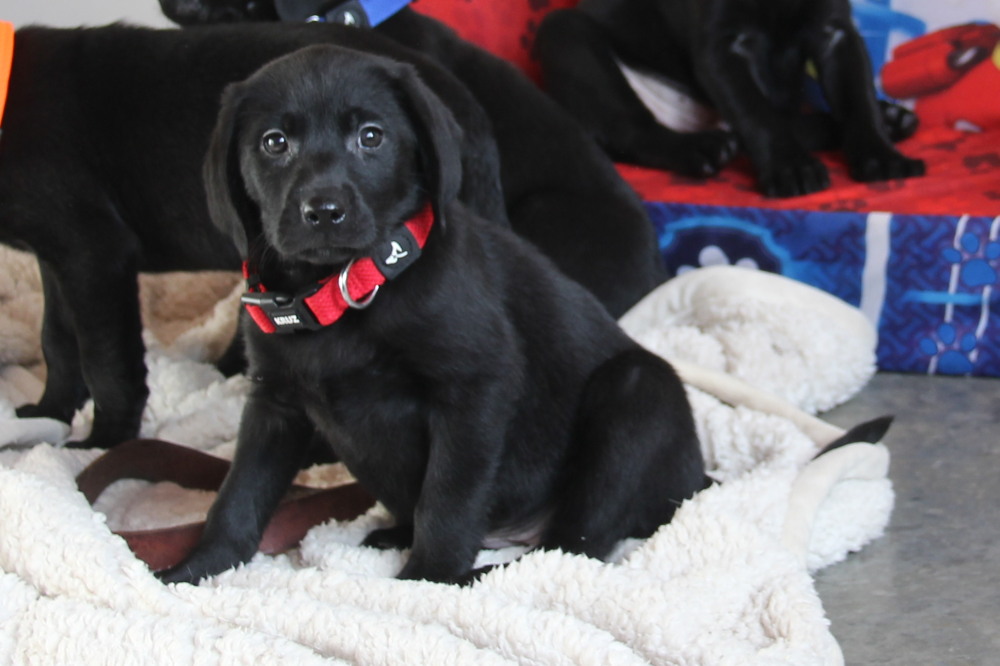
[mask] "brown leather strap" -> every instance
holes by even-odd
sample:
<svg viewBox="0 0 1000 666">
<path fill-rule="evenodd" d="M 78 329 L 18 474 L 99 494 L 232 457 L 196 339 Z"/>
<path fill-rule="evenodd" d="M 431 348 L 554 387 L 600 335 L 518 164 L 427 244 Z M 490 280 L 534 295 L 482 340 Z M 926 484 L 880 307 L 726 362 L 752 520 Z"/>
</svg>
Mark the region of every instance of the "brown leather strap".
<svg viewBox="0 0 1000 666">
<path fill-rule="evenodd" d="M 118 479 L 132 478 L 155 482 L 170 481 L 188 488 L 217 491 L 228 470 L 230 462 L 190 448 L 159 440 L 139 439 L 125 442 L 109 450 L 76 476 L 78 487 L 92 505 L 106 487 Z M 364 513 L 375 503 L 375 499 L 357 483 L 350 483 L 335 488 L 321 489 L 294 486 L 275 512 L 264 533 L 258 550 L 271 555 L 295 547 L 310 528 L 329 519 L 350 520 Z M 125 540 L 134 553 L 154 571 L 165 569 L 178 563 L 196 545 L 205 523 L 199 522 L 172 527 L 148 530 L 115 532 Z"/>
</svg>

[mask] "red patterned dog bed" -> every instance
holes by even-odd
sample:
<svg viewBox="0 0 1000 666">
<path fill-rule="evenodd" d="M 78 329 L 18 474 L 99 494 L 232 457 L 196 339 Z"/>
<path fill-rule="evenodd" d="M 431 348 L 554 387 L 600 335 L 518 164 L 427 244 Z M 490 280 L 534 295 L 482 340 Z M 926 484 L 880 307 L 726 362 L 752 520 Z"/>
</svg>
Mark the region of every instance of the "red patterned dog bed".
<svg viewBox="0 0 1000 666">
<path fill-rule="evenodd" d="M 620 171 L 646 201 L 668 266 L 675 271 L 716 263 L 738 263 L 776 272 L 824 289 L 861 308 L 879 328 L 878 364 L 883 370 L 1000 376 L 1000 28 L 983 21 L 935 27 L 932 19 L 919 15 L 922 0 L 854 0 L 855 14 L 886 92 L 912 100 L 923 125 L 916 135 L 901 146 L 903 153 L 927 161 L 927 177 L 862 185 L 849 179 L 838 155 L 822 156 L 830 169 L 832 186 L 828 191 L 791 199 L 767 199 L 756 193 L 748 163 L 738 160 L 709 181 L 696 181 L 668 173 L 620 165 Z M 545 12 L 575 5 L 577 0 L 414 0 L 413 8 L 452 25 L 463 37 L 516 64 L 537 81 L 538 68 L 530 53 L 535 32 Z M 889 41 L 901 34 L 909 38 L 892 48 Z M 892 6 L 904 4 L 911 14 Z"/>
</svg>

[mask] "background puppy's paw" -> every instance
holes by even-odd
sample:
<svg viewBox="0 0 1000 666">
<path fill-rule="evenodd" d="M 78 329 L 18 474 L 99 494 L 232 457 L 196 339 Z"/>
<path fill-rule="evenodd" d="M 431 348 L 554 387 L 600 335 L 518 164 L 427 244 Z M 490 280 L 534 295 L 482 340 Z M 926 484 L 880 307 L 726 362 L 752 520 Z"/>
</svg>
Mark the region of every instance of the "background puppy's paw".
<svg viewBox="0 0 1000 666">
<path fill-rule="evenodd" d="M 797 157 L 778 159 L 772 167 L 760 170 L 758 178 L 763 194 L 768 197 L 789 197 L 805 195 L 825 189 L 830 186 L 830 180 L 826 167 L 818 160 L 806 154 Z"/>
<path fill-rule="evenodd" d="M 909 138 L 917 131 L 919 120 L 915 113 L 900 105 L 880 99 L 879 106 L 885 127 L 891 141 L 896 142 Z"/>
<path fill-rule="evenodd" d="M 95 422 L 90 434 L 85 439 L 68 441 L 63 445 L 67 448 L 88 449 L 109 449 L 135 437 L 135 433 L 139 431 L 138 419 L 130 420 L 123 420 L 119 422 L 109 424 L 106 420 L 103 426 Z"/>
<path fill-rule="evenodd" d="M 698 177 L 707 177 L 715 175 L 728 163 L 734 158 L 738 150 L 738 143 L 736 137 L 732 133 L 720 130 L 679 134 L 681 138 L 675 154 L 678 164 L 672 169 L 687 176 Z"/>
<path fill-rule="evenodd" d="M 15 413 L 18 418 L 26 419 L 27 418 L 56 418 L 37 404 L 26 404 L 16 408 Z M 66 419 L 57 419 L 60 420 L 66 421 Z"/>
<path fill-rule="evenodd" d="M 48 418 L 63 422 L 68 424 L 72 422 L 75 411 L 75 408 L 71 406 L 72 401 L 45 401 L 44 399 L 38 403 L 29 403 L 16 407 L 15 412 L 16 416 L 21 419 L 30 418 Z"/>
<path fill-rule="evenodd" d="M 891 147 L 884 147 L 849 159 L 849 170 L 852 178 L 861 182 L 867 182 L 921 176 L 925 174 L 926 168 L 923 160 L 907 158 Z"/>
</svg>

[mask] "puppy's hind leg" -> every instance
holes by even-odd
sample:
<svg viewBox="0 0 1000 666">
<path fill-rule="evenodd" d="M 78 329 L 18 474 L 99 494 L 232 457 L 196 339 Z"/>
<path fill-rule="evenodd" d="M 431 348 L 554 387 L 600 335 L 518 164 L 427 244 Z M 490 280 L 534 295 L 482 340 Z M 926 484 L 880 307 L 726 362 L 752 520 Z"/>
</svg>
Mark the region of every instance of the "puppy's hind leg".
<svg viewBox="0 0 1000 666">
<path fill-rule="evenodd" d="M 46 301 L 43 346 L 49 374 L 43 398 L 36 407 L 19 409 L 20 416 L 44 416 L 69 421 L 88 393 L 94 399 L 94 419 L 90 435 L 82 442 L 70 442 L 68 446 L 87 448 L 108 448 L 137 435 L 148 393 L 139 307 L 137 258 L 126 240 L 119 245 L 108 243 L 99 258 L 83 251 L 70 260 L 54 261 L 40 255 Z M 63 257 L 74 256 L 68 248 L 51 254 Z M 93 231 L 95 239 L 101 232 Z M 123 232 L 115 230 L 119 238 Z"/>
<path fill-rule="evenodd" d="M 91 433 L 81 442 L 70 442 L 68 446 L 87 448 L 109 448 L 138 434 L 142 415 L 149 392 L 146 382 L 147 370 L 145 363 L 138 289 L 138 273 L 135 256 L 127 252 L 111 266 L 103 268 L 91 265 L 81 268 L 89 274 L 85 283 L 77 279 L 78 272 L 63 277 L 60 282 L 64 297 L 71 306 L 72 319 L 78 340 L 80 364 L 84 380 L 94 402 L 94 417 Z"/>
<path fill-rule="evenodd" d="M 541 63 L 547 92 L 573 115 L 614 160 L 652 168 L 671 170 L 694 177 L 706 177 L 716 174 L 736 154 L 737 144 L 732 134 L 721 131 L 680 133 L 661 125 L 634 92 L 619 67 L 610 37 L 597 21 L 584 13 L 573 10 L 556 10 L 548 14 L 540 26 L 536 46 Z"/>
<path fill-rule="evenodd" d="M 23 418 L 46 417 L 69 423 L 75 410 L 81 406 L 88 396 L 81 369 L 77 339 L 70 318 L 69 306 L 63 296 L 53 270 L 45 261 L 39 261 L 43 289 L 44 309 L 42 331 L 42 350 L 46 365 L 46 381 L 43 395 L 37 404 L 23 405 L 17 409 L 17 415 Z"/>
<path fill-rule="evenodd" d="M 555 513 L 540 545 L 599 558 L 606 557 L 620 539 L 631 537 L 645 538 L 671 519 L 678 505 L 706 486 L 704 464 L 685 390 L 671 367 L 661 359 L 639 348 L 616 355 L 593 373 L 582 397 L 575 429 L 575 446 Z"/>
</svg>

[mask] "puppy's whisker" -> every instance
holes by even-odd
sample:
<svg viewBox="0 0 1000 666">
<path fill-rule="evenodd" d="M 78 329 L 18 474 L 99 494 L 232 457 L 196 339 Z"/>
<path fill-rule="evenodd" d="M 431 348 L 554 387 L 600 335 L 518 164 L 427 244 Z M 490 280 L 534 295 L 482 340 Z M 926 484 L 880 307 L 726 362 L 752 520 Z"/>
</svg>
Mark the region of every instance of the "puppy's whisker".
<svg viewBox="0 0 1000 666">
<path fill-rule="evenodd" d="M 251 260 L 260 263 L 265 263 L 271 258 L 269 255 L 275 252 L 273 248 L 262 235 L 255 238 L 250 245 L 248 254 Z"/>
</svg>

